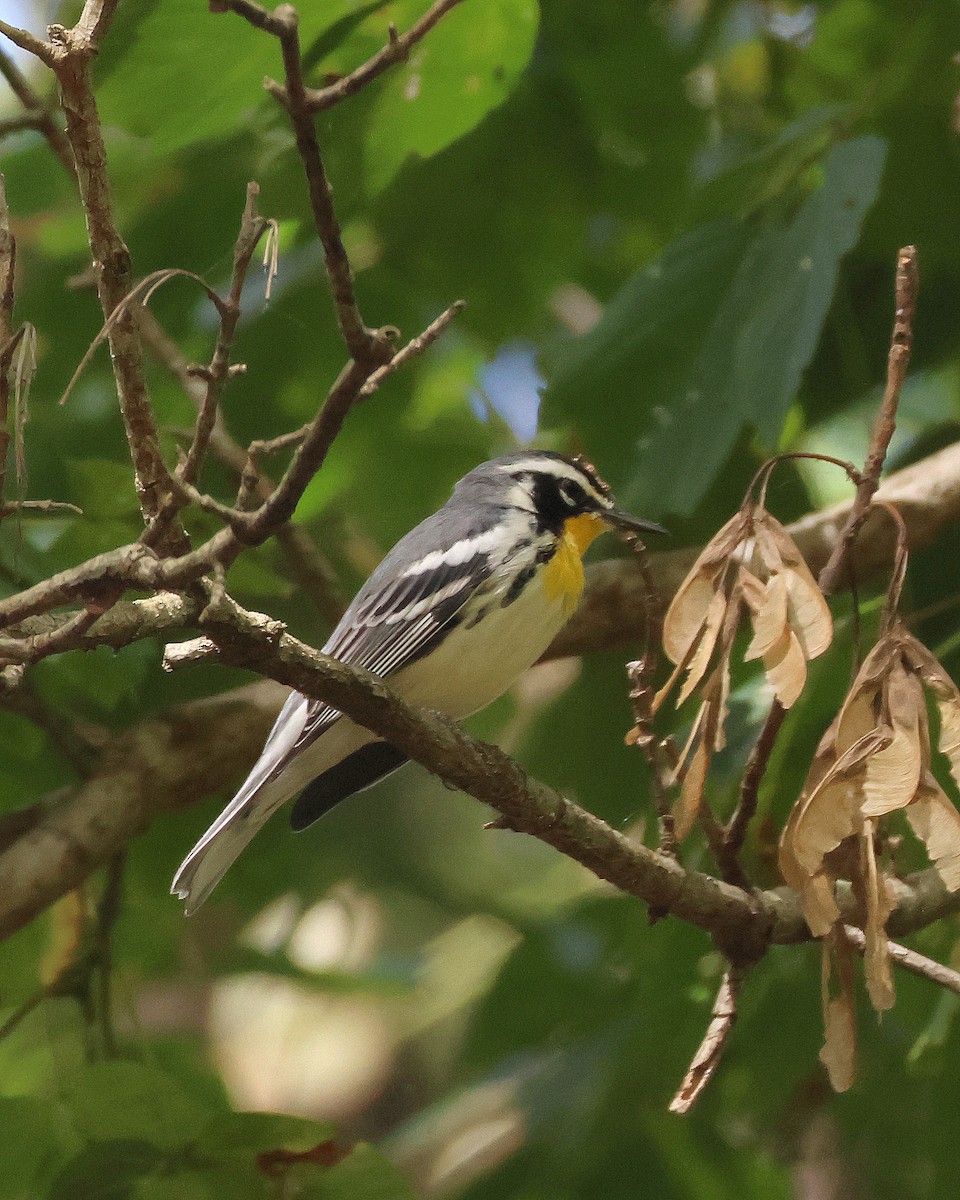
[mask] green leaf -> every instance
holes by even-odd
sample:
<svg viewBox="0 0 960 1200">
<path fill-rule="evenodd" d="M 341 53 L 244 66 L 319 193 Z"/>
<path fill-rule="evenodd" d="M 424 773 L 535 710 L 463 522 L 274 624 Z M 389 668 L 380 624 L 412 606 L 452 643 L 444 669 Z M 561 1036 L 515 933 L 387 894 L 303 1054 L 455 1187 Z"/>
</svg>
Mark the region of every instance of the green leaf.
<svg viewBox="0 0 960 1200">
<path fill-rule="evenodd" d="M 133 1200 L 135 1184 L 143 1177 L 164 1170 L 167 1162 L 163 1151 L 147 1140 L 124 1140 L 118 1139 L 89 1146 L 68 1162 L 54 1180 L 47 1195 L 48 1200 Z"/>
<path fill-rule="evenodd" d="M 103 519 L 134 517 L 139 515 L 139 508 L 130 465 L 107 459 L 77 459 L 69 465 L 70 479 L 73 491 L 84 511 L 84 517 L 91 522 Z"/>
<path fill-rule="evenodd" d="M 106 43 L 124 50 L 99 89 L 98 102 L 104 122 L 150 140 L 156 153 L 168 154 L 205 139 L 228 134 L 243 126 L 249 110 L 263 103 L 262 79 L 266 73 L 280 73 L 276 42 L 231 13 L 215 15 L 190 0 L 163 0 L 137 21 L 124 38 L 114 37 Z M 184 87 L 184 68 L 187 63 L 195 64 L 189 75 L 189 87 Z M 217 62 L 217 70 L 204 69 L 205 64 Z"/>
<path fill-rule="evenodd" d="M 198 1152 L 206 1156 L 227 1157 L 240 1153 L 250 1158 L 261 1152 L 279 1149 L 302 1153 L 334 1137 L 335 1129 L 331 1124 L 283 1114 L 259 1112 L 239 1112 L 219 1115 L 205 1127 L 197 1142 Z"/>
<path fill-rule="evenodd" d="M 324 1170 L 299 1168 L 293 1178 L 305 1176 L 314 1182 L 308 1194 L 318 1200 L 417 1200 L 407 1179 L 374 1146 L 359 1144 L 339 1163 Z"/>
<path fill-rule="evenodd" d="M 217 1171 L 185 1171 L 170 1175 L 146 1177 L 135 1180 L 130 1191 L 130 1200 L 215 1200 L 229 1193 L 230 1200 L 244 1200 L 246 1195 L 260 1197 L 264 1194 L 262 1186 L 248 1193 L 238 1192 L 235 1186 L 226 1191 L 227 1180 Z"/>
<path fill-rule="evenodd" d="M 538 16 L 536 0 L 484 0 L 483 5 L 462 5 L 451 11 L 411 53 L 408 61 L 389 72 L 375 103 L 365 143 L 367 183 L 373 192 L 383 190 L 411 154 L 429 158 L 465 134 L 508 97 L 530 57 L 537 34 Z"/>
<path fill-rule="evenodd" d="M 697 194 L 694 209 L 697 220 L 704 221 L 726 214 L 746 216 L 790 193 L 805 170 L 822 158 L 841 134 L 845 123 L 851 120 L 851 111 L 838 106 L 814 107 L 789 125 L 773 140 L 729 164 L 707 181 Z"/>
<path fill-rule="evenodd" d="M 56 1135 L 57 1116 L 54 1106 L 48 1101 L 30 1097 L 4 1098 L 0 1099 L 0 1162 L 4 1163 L 0 1175 L 0 1200 L 33 1200 L 42 1193 L 46 1184 L 64 1156 L 64 1149 Z"/>
<path fill-rule="evenodd" d="M 76 650 L 38 664 L 34 676 L 38 690 L 44 698 L 58 707 L 84 712 L 88 716 L 118 714 L 128 719 L 136 712 L 139 704 L 150 698 L 143 688 L 144 681 L 155 668 L 159 652 L 154 642 L 145 640 L 117 650 L 102 646 L 88 651 Z M 125 702 L 127 706 L 125 711 L 120 708 Z"/>
<path fill-rule="evenodd" d="M 61 1096 L 68 1109 L 77 1132 L 89 1141 L 149 1142 L 157 1154 L 165 1150 L 178 1150 L 194 1140 L 211 1114 L 178 1081 L 153 1067 L 126 1060 L 112 1060 L 93 1064 L 65 1078 L 62 1085 Z"/>
<path fill-rule="evenodd" d="M 822 183 L 789 219 L 765 223 L 719 221 L 688 234 L 624 287 L 594 330 L 568 351 L 557 368 L 548 407 L 574 421 L 607 412 L 609 442 L 625 441 L 643 428 L 629 468 L 611 445 L 610 458 L 624 473 L 617 481 L 621 502 L 647 513 L 693 513 L 745 429 L 754 429 L 769 446 L 775 443 L 803 371 L 815 351 L 832 297 L 840 260 L 856 241 L 862 220 L 878 189 L 884 158 L 884 144 L 876 138 L 863 138 L 837 145 L 825 160 Z M 642 380 L 641 404 L 628 408 L 623 397 L 634 395 Z"/>
</svg>

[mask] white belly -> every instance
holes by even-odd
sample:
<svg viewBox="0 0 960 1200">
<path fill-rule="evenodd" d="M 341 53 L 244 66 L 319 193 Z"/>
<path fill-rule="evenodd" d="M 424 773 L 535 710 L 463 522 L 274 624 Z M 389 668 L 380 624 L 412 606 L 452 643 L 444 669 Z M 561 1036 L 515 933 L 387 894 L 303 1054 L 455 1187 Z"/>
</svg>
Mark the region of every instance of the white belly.
<svg viewBox="0 0 960 1200">
<path fill-rule="evenodd" d="M 570 609 L 560 601 L 547 599 L 540 579 L 535 577 L 512 603 L 501 608 L 499 595 L 491 595 L 489 610 L 479 625 L 469 628 L 459 624 L 429 655 L 387 676 L 390 686 L 409 703 L 446 712 L 458 720 L 472 714 L 502 695 L 520 675 L 537 661 L 566 622 Z M 376 740 L 376 735 L 343 717 L 306 749 L 294 757 L 281 776 L 284 795 L 294 795 L 320 774 L 369 741 Z"/>
<path fill-rule="evenodd" d="M 390 676 L 389 683 L 409 702 L 443 711 L 458 719 L 476 712 L 504 693 L 519 676 L 539 659 L 565 623 L 568 615 L 561 602 L 547 600 L 540 578 L 534 578 L 512 603 L 502 608 L 498 596 L 491 597 L 491 606 L 479 625 L 472 627 L 458 626 L 427 656 Z"/>
</svg>

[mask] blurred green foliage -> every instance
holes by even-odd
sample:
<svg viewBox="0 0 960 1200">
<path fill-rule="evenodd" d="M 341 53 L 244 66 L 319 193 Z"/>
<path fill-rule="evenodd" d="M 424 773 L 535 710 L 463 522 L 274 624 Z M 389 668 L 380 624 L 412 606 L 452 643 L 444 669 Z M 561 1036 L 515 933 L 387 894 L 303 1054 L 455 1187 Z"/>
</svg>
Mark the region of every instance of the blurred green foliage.
<svg viewBox="0 0 960 1200">
<path fill-rule="evenodd" d="M 355 411 L 298 513 L 351 590 L 395 538 L 439 504 L 464 470 L 515 445 L 510 427 L 537 399 L 482 393 L 482 372 L 505 347 L 535 356 L 546 379 L 538 443 L 586 450 L 626 501 L 670 525 L 676 543 L 704 541 L 730 515 L 759 461 L 778 449 L 814 448 L 860 459 L 884 373 L 896 248 L 916 242 L 924 281 L 894 466 L 953 440 L 960 417 L 960 150 L 954 128 L 960 12 L 952 2 L 905 7 L 861 0 L 790 3 L 467 0 L 398 69 L 317 121 L 366 320 L 413 334 L 458 296 L 469 306 L 441 343 Z M 167 893 L 172 871 L 224 798 L 214 796 L 159 822 L 129 850 L 113 978 L 122 1059 L 104 1062 L 86 997 L 45 999 L 0 1040 L 0 1200 L 461 1196 L 470 1200 L 733 1200 L 814 1195 L 803 1180 L 840 1178 L 836 1195 L 913 1198 L 950 1196 L 960 1175 L 958 1002 L 913 978 L 898 978 L 899 1003 L 880 1025 L 862 1020 L 860 1082 L 846 1097 L 829 1096 L 819 1066 L 819 959 L 815 948 L 778 948 L 750 976 L 724 1066 L 689 1119 L 664 1111 L 705 1028 L 721 965 L 703 935 L 670 919 L 657 924 L 539 844 L 481 829 L 484 812 L 412 768 L 295 839 L 275 820 L 189 925 Z M 262 184 L 261 210 L 281 223 L 280 274 L 268 305 L 251 277 L 236 350 L 249 369 L 227 390 L 223 416 L 238 441 L 273 436 L 309 419 L 343 362 L 290 130 L 260 80 L 281 74 L 276 45 L 235 17 L 187 0 L 124 2 L 96 66 L 118 216 L 138 274 L 177 265 L 224 286 L 248 178 Z M 138 535 L 138 512 L 103 349 L 63 409 L 56 402 L 101 323 L 91 291 L 66 285 L 87 263 L 84 225 L 70 181 L 35 133 L 5 139 L 2 162 L 20 250 L 17 315 L 39 329 L 39 363 L 26 439 L 28 494 L 76 502 L 85 516 L 26 519 L 0 528 L 0 581 L 6 593 Z M 157 644 L 44 662 L 28 685 L 54 725 L 0 709 L 1 804 L 10 811 L 74 782 L 81 768 L 63 732 L 78 722 L 117 730 L 178 701 L 236 685 L 239 675 L 207 668 L 162 674 Z M 509 696 L 472 723 L 479 735 L 501 738 L 527 766 L 619 827 L 652 828 L 642 768 L 621 740 L 629 722 L 621 653 L 583 663 L 579 675 Z M 851 650 L 849 602 L 837 602 L 839 640 L 783 731 L 748 854 L 758 880 L 774 882 L 769 850 L 813 748 L 847 683 Z M 301 33 L 313 83 L 357 65 L 422 13 L 426 0 L 303 0 Z M 941 607 L 915 627 L 956 671 L 960 538 L 953 529 L 912 563 L 908 607 Z M 271 545 L 242 557 L 228 580 L 238 597 L 319 644 L 326 632 Z M 61 906 L 8 941 L 0 954 L 0 1021 L 35 995 L 70 921 Z M 178 279 L 156 294 L 151 307 L 190 360 L 209 357 L 214 317 L 193 285 Z M 839 493 L 829 467 L 780 467 L 768 498 L 784 521 Z M 736 733 L 719 765 L 714 800 L 729 806 L 758 712 L 757 679 L 744 675 L 733 698 Z M 194 411 L 177 384 L 152 363 L 150 386 L 169 457 Z M 229 1036 L 230 989 L 253 979 L 263 998 Z M 917 935 L 918 947 L 946 960 L 955 952 L 953 921 Z M 334 1101 L 305 1086 L 312 1066 L 326 1080 L 361 1079 Z M 281 1107 L 328 1122 L 233 1113 L 235 1105 Z M 279 896 L 267 940 L 240 933 Z M 226 499 L 235 481 L 211 462 L 203 486 Z M 277 1032 L 290 997 L 304 1007 Z"/>
</svg>

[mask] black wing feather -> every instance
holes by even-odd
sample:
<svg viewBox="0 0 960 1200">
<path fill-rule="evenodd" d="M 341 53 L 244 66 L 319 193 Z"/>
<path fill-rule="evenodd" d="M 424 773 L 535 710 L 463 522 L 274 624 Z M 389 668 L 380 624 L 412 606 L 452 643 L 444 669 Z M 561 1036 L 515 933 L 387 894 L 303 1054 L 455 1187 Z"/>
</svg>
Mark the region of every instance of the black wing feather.
<svg viewBox="0 0 960 1200">
<path fill-rule="evenodd" d="M 297 831 L 303 830 L 326 813 L 342 799 L 366 788 L 393 772 L 407 761 L 407 756 L 387 742 L 373 742 L 362 747 L 312 781 L 295 801 L 290 818 L 292 828 Z"/>
<path fill-rule="evenodd" d="M 481 552 L 462 563 L 442 563 L 435 568 L 412 575 L 401 575 L 383 583 L 374 575 L 362 589 L 325 646 L 324 652 L 344 662 L 362 667 L 380 676 L 386 676 L 428 653 L 438 637 L 455 624 L 465 604 L 488 578 L 487 556 Z M 316 701 L 310 707 L 301 737 L 291 753 L 296 753 L 312 742 L 339 717 L 339 710 Z M 410 616 L 400 616 L 422 602 L 424 607 Z"/>
</svg>

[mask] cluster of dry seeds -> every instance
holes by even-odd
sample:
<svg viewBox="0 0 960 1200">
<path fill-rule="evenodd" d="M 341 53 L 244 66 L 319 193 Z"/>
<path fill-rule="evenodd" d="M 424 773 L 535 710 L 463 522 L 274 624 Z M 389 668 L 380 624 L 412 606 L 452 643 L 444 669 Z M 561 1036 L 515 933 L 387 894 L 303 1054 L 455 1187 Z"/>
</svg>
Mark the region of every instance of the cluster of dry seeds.
<svg viewBox="0 0 960 1200">
<path fill-rule="evenodd" d="M 839 712 L 822 739 L 802 789 L 781 835 L 778 859 L 783 879 L 799 893 L 811 932 L 823 940 L 823 992 L 826 1041 L 821 1055 L 839 1091 L 853 1082 L 855 1040 L 852 955 L 837 900 L 837 881 L 848 880 L 858 903 L 866 939 L 865 970 L 868 993 L 878 1013 L 892 1007 L 894 996 L 885 926 L 893 904 L 878 857 L 883 817 L 902 809 L 948 889 L 960 889 L 960 814 L 933 775 L 927 694 L 939 716 L 938 746 L 960 785 L 960 691 L 934 657 L 895 616 L 907 555 L 901 546 L 880 638 L 863 662 Z M 730 665 L 737 631 L 745 614 L 754 633 L 743 657 L 761 661 L 771 690 L 784 710 L 795 704 L 807 681 L 807 663 L 827 650 L 834 633 L 828 604 L 787 530 L 762 506 L 751 499 L 703 550 L 671 604 L 664 620 L 663 645 L 675 669 L 650 706 L 655 713 L 680 680 L 677 707 L 696 691 L 701 703 L 672 775 L 681 788 L 674 809 L 677 837 L 683 839 L 697 822 L 712 754 L 723 747 L 730 686 Z"/>
</svg>

